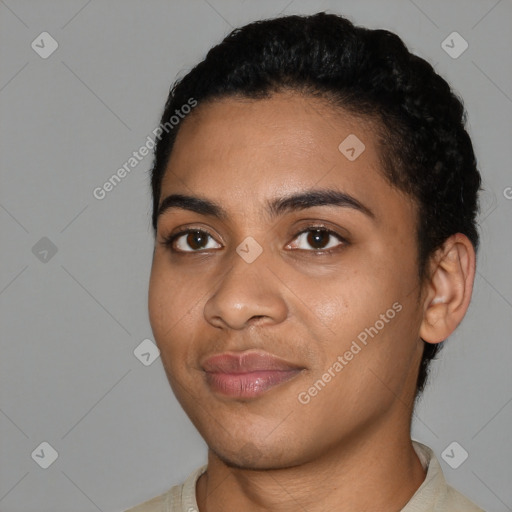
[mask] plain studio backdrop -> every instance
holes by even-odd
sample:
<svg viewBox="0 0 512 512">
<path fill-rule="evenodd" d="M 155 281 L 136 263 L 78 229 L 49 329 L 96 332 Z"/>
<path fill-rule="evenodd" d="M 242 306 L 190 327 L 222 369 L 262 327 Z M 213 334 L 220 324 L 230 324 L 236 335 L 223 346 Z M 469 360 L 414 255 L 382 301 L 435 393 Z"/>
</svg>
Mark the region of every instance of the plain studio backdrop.
<svg viewBox="0 0 512 512">
<path fill-rule="evenodd" d="M 449 482 L 489 512 L 512 511 L 511 463 L 512 377 L 510 370 L 512 318 L 511 240 L 512 186 L 512 61 L 511 0 L 433 1 L 420 0 L 326 1 L 274 0 L 257 1 L 69 0 L 52 1 L 0 0 L 0 137 L 0 212 L 2 263 L 0 273 L 1 332 L 0 375 L 0 510 L 4 512 L 119 512 L 165 491 L 206 461 L 206 446 L 172 395 L 159 358 L 155 356 L 147 311 L 147 289 L 152 255 L 151 206 L 148 171 L 153 157 L 139 152 L 157 126 L 170 84 L 200 60 L 208 49 L 234 28 L 257 19 L 326 10 L 348 16 L 356 24 L 395 31 L 415 53 L 431 62 L 463 98 L 485 189 L 479 221 L 482 240 L 472 304 L 463 323 L 447 343 L 432 368 L 432 379 L 414 415 L 413 437 L 434 448 Z M 115 186 L 103 185 L 124 166 L 125 172 Z"/>
</svg>

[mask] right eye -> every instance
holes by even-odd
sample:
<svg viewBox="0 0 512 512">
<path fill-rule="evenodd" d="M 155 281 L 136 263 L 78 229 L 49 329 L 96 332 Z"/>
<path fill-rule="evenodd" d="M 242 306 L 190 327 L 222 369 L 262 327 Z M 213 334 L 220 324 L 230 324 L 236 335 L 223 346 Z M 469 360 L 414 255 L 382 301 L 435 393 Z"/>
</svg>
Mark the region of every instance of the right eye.
<svg viewBox="0 0 512 512">
<path fill-rule="evenodd" d="M 208 241 L 209 237 L 213 243 L 216 244 L 212 236 L 207 231 L 196 229 L 187 229 L 189 230 L 184 230 L 169 236 L 164 239 L 163 244 L 175 252 L 200 252 L 202 250 L 216 249 L 222 247 L 218 244 L 212 246 Z"/>
</svg>

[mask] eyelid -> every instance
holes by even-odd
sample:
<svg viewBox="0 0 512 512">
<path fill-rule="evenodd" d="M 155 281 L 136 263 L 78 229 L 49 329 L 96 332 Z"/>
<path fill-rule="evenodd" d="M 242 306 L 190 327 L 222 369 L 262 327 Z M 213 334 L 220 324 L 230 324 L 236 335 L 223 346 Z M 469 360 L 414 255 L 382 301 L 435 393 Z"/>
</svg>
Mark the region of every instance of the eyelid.
<svg viewBox="0 0 512 512">
<path fill-rule="evenodd" d="M 295 239 L 304 234 L 312 231 L 319 230 L 324 232 L 336 238 L 341 242 L 338 246 L 327 249 L 291 249 L 297 251 L 301 251 L 314 253 L 319 254 L 327 254 L 333 252 L 337 250 L 341 247 L 349 244 L 348 240 L 336 231 L 322 224 L 317 222 L 306 226 L 300 231 L 294 235 L 292 241 L 287 244 L 287 248 Z"/>
<path fill-rule="evenodd" d="M 160 243 L 171 250 L 172 252 L 181 254 L 188 253 L 200 253 L 213 250 L 218 250 L 218 248 L 212 249 L 208 249 L 185 251 L 173 248 L 173 246 L 177 239 L 178 239 L 182 236 L 198 231 L 205 234 L 212 239 L 217 243 L 221 243 L 216 240 L 216 239 L 208 230 L 203 227 L 186 227 L 188 228 L 179 229 L 179 231 L 162 237 L 164 238 Z"/>
<path fill-rule="evenodd" d="M 315 230 L 321 230 L 333 235 L 337 237 L 341 240 L 345 240 L 343 236 L 333 229 L 329 227 L 322 223 L 313 223 L 307 225 L 300 230 L 300 231 L 295 234 L 295 237 L 304 233 L 307 232 Z"/>
</svg>

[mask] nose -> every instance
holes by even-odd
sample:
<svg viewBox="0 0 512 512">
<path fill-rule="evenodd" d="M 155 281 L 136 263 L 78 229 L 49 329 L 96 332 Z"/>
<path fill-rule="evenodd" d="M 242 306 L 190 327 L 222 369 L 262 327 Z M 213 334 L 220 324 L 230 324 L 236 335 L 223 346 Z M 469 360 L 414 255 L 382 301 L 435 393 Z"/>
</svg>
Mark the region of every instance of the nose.
<svg viewBox="0 0 512 512">
<path fill-rule="evenodd" d="M 280 324 L 287 316 L 287 305 L 279 289 L 280 282 L 268 268 L 264 262 L 259 260 L 249 264 L 235 254 L 233 265 L 225 274 L 211 296 L 207 301 L 204 308 L 204 317 L 212 325 L 218 328 L 228 328 L 240 330 L 254 324 L 263 325 Z"/>
</svg>

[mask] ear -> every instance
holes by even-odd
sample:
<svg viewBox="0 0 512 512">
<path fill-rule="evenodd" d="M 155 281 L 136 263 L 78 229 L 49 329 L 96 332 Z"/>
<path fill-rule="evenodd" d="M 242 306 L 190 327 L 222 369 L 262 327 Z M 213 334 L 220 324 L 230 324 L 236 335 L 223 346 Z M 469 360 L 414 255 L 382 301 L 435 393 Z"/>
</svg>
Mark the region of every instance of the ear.
<svg viewBox="0 0 512 512">
<path fill-rule="evenodd" d="M 441 248 L 437 250 L 431 259 L 431 272 L 427 283 L 425 283 L 426 291 L 423 306 L 424 313 L 420 329 L 420 337 L 426 342 L 435 344 L 444 341 L 456 328 L 462 320 L 469 306 L 475 274 L 476 257 L 473 245 L 465 235 L 457 233 L 446 240 Z"/>
</svg>

